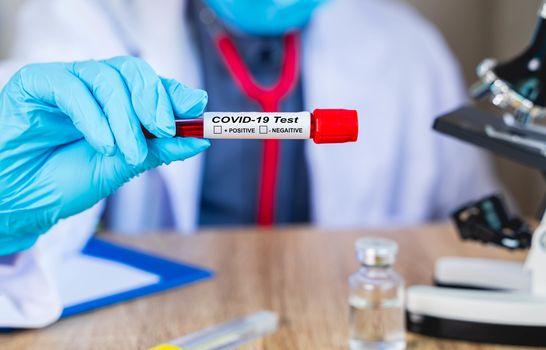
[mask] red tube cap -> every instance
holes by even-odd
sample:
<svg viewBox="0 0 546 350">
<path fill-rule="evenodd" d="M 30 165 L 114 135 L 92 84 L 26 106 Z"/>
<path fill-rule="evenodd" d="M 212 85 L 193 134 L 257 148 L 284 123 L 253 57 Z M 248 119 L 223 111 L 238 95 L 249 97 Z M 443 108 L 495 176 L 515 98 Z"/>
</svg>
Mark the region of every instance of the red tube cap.
<svg viewBox="0 0 546 350">
<path fill-rule="evenodd" d="M 356 142 L 358 138 L 358 114 L 356 110 L 334 109 L 316 109 L 313 113 L 315 126 L 313 139 L 316 144 L 333 143 Z"/>
</svg>

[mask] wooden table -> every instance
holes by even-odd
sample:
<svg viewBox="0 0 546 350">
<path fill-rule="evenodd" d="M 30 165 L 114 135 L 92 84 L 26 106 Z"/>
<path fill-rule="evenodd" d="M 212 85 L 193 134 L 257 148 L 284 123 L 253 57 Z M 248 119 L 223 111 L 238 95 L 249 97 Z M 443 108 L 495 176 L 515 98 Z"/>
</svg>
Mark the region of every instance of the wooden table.
<svg viewBox="0 0 546 350">
<path fill-rule="evenodd" d="M 218 273 L 214 279 L 63 320 L 43 330 L 27 331 L 0 336 L 0 349 L 144 349 L 167 340 L 228 320 L 263 309 L 273 310 L 281 314 L 281 328 L 274 334 L 249 344 L 244 349 L 290 350 L 295 349 L 346 349 L 348 329 L 347 277 L 358 268 L 353 251 L 354 240 L 362 236 L 381 236 L 395 239 L 401 247 L 397 269 L 405 278 L 408 284 L 430 284 L 434 262 L 438 257 L 448 255 L 489 257 L 522 260 L 525 256 L 471 243 L 460 243 L 450 225 L 441 224 L 411 229 L 393 230 L 374 230 L 339 232 L 314 231 L 304 228 L 293 228 L 267 232 L 258 232 L 254 230 L 224 231 L 209 231 L 190 237 L 168 234 L 140 236 L 109 236 L 112 240 L 169 257 L 212 268 Z M 409 335 L 409 349 L 508 349 L 508 347 L 470 344 Z"/>
</svg>

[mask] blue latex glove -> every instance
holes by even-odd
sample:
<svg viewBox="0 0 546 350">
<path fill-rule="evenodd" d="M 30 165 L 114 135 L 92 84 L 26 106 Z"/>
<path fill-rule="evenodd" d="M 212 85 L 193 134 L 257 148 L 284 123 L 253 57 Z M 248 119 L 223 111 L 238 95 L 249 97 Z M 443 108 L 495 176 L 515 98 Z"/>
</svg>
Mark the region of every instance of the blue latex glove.
<svg viewBox="0 0 546 350">
<path fill-rule="evenodd" d="M 40 236 L 59 220 L 83 211 L 112 193 L 131 178 L 154 167 L 190 157 L 206 149 L 210 145 L 208 140 L 175 137 L 174 117 L 192 117 L 201 115 L 207 102 L 207 92 L 189 88 L 175 81 L 158 77 L 144 61 L 130 57 L 117 57 L 110 60 L 28 65 L 16 73 L 0 93 L 0 256 L 31 247 Z M 141 130 L 141 124 L 158 138 L 146 141 Z"/>
</svg>

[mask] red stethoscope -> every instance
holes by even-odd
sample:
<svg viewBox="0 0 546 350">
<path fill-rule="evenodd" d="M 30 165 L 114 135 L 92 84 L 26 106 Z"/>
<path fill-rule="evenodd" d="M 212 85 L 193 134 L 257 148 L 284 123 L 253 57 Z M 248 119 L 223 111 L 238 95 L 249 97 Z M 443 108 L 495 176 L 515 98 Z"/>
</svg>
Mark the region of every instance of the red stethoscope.
<svg viewBox="0 0 546 350">
<path fill-rule="evenodd" d="M 225 31 L 219 31 L 214 36 L 216 47 L 231 76 L 237 85 L 246 96 L 259 104 L 263 112 L 274 112 L 279 110 L 280 103 L 296 86 L 299 76 L 299 33 L 295 32 L 288 33 L 284 37 L 284 58 L 281 73 L 277 82 L 271 86 L 262 86 L 258 84 L 251 74 L 237 50 L 230 36 Z M 273 225 L 275 217 L 276 198 L 278 178 L 278 168 L 280 152 L 280 140 L 264 140 L 261 170 L 257 205 L 257 225 L 265 227 Z"/>
</svg>

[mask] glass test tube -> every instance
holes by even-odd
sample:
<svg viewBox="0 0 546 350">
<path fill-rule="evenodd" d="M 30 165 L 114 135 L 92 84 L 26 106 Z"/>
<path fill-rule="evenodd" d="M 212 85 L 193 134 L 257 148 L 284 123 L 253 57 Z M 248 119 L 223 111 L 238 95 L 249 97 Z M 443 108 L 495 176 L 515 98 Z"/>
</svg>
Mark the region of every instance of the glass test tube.
<svg viewBox="0 0 546 350">
<path fill-rule="evenodd" d="M 155 347 L 149 350 L 224 350 L 235 349 L 243 344 L 276 331 L 278 327 L 279 319 L 278 315 L 269 311 L 261 311 L 245 317 L 224 323 L 171 341 L 167 343 Z"/>
<path fill-rule="evenodd" d="M 217 139 L 312 139 L 317 143 L 332 143 L 355 142 L 358 137 L 358 115 L 356 110 L 332 109 L 317 109 L 313 112 L 207 112 L 201 117 L 193 119 L 176 119 L 176 136 Z M 153 138 L 152 134 L 144 130 L 146 137 Z"/>
</svg>

